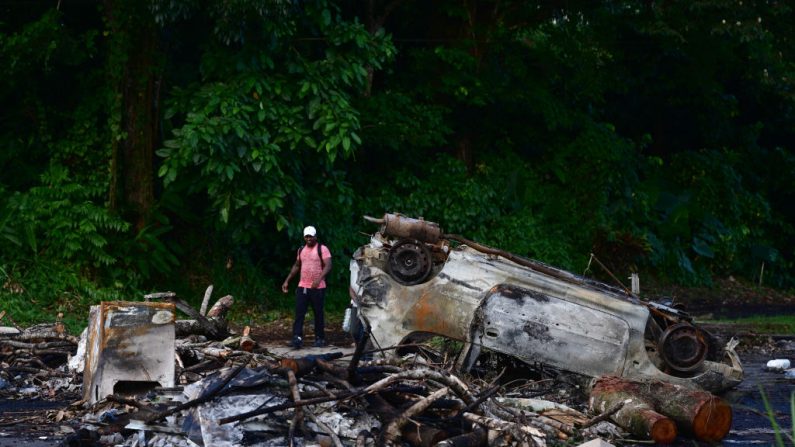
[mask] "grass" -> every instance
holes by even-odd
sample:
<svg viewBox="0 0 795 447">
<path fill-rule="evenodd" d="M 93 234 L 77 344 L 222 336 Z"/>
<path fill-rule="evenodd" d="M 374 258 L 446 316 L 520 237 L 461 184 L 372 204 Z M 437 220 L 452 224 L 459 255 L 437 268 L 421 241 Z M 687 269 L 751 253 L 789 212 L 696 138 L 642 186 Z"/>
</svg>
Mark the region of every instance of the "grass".
<svg viewBox="0 0 795 447">
<path fill-rule="evenodd" d="M 0 267 L 0 311 L 6 311 L 5 317 L 0 325 L 10 325 L 14 323 L 22 327 L 40 323 L 53 323 L 61 319 L 70 334 L 79 334 L 87 324 L 89 307 L 102 301 L 130 300 L 131 292 L 118 285 L 101 287 L 81 277 L 73 271 L 58 265 L 44 262 L 39 262 L 24 266 L 16 265 Z"/>
<path fill-rule="evenodd" d="M 34 288 L 0 288 L 0 312 L 5 311 L 0 326 L 16 324 L 23 328 L 40 323 L 53 323 L 60 319 L 65 324 L 68 334 L 79 335 L 88 323 L 89 307 L 103 301 L 142 301 L 143 292 L 127 294 L 115 290 L 92 288 L 88 284 L 78 288 L 72 287 L 68 290 L 59 292 L 53 290 L 46 294 Z M 230 308 L 228 319 L 231 323 L 240 326 L 255 326 L 267 324 L 277 320 L 294 318 L 294 295 L 291 293 L 271 299 L 269 303 L 264 300 L 255 301 L 236 298 L 234 305 Z M 325 309 L 326 319 L 329 323 L 341 323 L 344 313 L 344 306 L 340 305 L 342 298 L 334 296 L 331 301 L 327 298 Z M 198 310 L 201 297 L 191 297 L 190 303 Z M 210 306 L 223 295 L 215 292 L 210 301 Z M 187 318 L 178 311 L 177 318 Z"/>
<path fill-rule="evenodd" d="M 705 320 L 704 323 L 713 323 L 732 324 L 747 327 L 754 332 L 768 334 L 790 334 L 795 333 L 795 315 L 774 315 L 772 316 L 751 316 L 740 318 Z"/>
<path fill-rule="evenodd" d="M 228 317 L 230 321 L 241 326 L 263 324 L 286 318 L 293 318 L 295 279 L 291 285 L 291 293 L 283 294 L 280 289 L 282 279 L 262 274 L 260 266 L 241 261 L 230 270 L 225 263 L 211 263 L 204 272 L 192 273 L 183 272 L 161 281 L 167 284 L 149 284 L 149 290 L 139 290 L 134 285 L 115 282 L 108 284 L 88 279 L 74 266 L 59 262 L 36 259 L 4 263 L 0 260 L 0 312 L 5 311 L 5 315 L 0 325 L 17 325 L 25 327 L 40 323 L 53 323 L 60 319 L 65 325 L 69 334 L 79 334 L 88 323 L 89 307 L 104 301 L 142 301 L 144 293 L 172 291 L 198 310 L 207 284 L 214 284 L 210 305 L 223 295 L 231 295 L 236 299 Z M 331 282 L 325 303 L 326 317 L 331 321 L 341 321 L 344 310 L 349 302 L 347 282 L 336 280 Z M 186 318 L 180 312 L 176 318 Z"/>
<path fill-rule="evenodd" d="M 766 412 L 769 420 L 773 428 L 775 437 L 775 447 L 786 447 L 785 437 L 789 439 L 790 445 L 795 446 L 795 391 L 793 391 L 790 397 L 790 408 L 792 428 L 793 432 L 791 436 L 781 428 L 776 419 L 776 413 L 769 402 L 763 388 L 762 389 L 761 384 L 759 388 Z"/>
</svg>

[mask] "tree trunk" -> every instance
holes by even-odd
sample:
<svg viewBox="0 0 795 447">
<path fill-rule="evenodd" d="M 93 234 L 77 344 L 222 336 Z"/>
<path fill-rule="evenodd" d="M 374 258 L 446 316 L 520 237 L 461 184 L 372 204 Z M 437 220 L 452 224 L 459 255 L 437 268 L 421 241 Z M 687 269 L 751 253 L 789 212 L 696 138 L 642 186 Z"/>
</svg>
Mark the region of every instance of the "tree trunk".
<svg viewBox="0 0 795 447">
<path fill-rule="evenodd" d="M 400 4 L 404 0 L 389 0 L 381 9 L 377 14 L 376 9 L 375 0 L 366 0 L 365 24 L 369 33 L 373 36 L 377 33 L 379 29 L 383 28 L 385 22 L 389 16 Z M 364 90 L 362 94 L 365 97 L 370 97 L 372 93 L 372 87 L 374 76 L 374 68 L 368 64 L 365 68 L 367 72 L 367 76 Z"/>
<path fill-rule="evenodd" d="M 118 0 L 105 2 L 106 18 L 110 28 L 110 70 L 115 76 L 117 97 L 115 107 L 112 155 L 110 198 L 110 207 L 121 213 L 124 218 L 134 223 L 136 231 L 140 231 L 146 224 L 146 218 L 154 202 L 154 151 L 158 138 L 158 112 L 162 66 L 159 50 L 157 29 L 145 2 Z"/>
</svg>

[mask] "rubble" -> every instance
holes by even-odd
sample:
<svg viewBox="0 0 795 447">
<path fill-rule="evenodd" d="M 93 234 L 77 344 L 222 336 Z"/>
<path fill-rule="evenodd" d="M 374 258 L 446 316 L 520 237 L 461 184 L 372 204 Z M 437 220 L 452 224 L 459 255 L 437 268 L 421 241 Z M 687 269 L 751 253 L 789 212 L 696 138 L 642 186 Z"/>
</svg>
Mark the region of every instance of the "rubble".
<svg viewBox="0 0 795 447">
<path fill-rule="evenodd" d="M 158 446 L 321 445 L 349 446 L 360 445 L 478 445 L 531 446 L 562 445 L 597 440 L 599 445 L 627 436 L 623 429 L 607 421 L 612 410 L 591 412 L 583 405 L 588 393 L 575 378 L 553 370 L 528 370 L 529 378 L 508 380 L 506 365 L 481 376 L 453 374 L 454 359 L 426 347 L 408 355 L 362 362 L 363 347 L 347 354 L 330 349 L 326 354 L 294 357 L 277 356 L 259 345 L 249 352 L 223 345 L 223 341 L 204 341 L 202 350 L 214 349 L 226 355 L 218 356 L 195 377 L 185 370 L 207 360 L 175 366 L 179 385 L 126 396 L 112 394 L 92 404 L 82 402 L 59 415 L 59 421 L 74 419 L 81 423 L 70 436 L 86 445 Z M 79 387 L 81 375 L 73 373 L 67 378 L 71 387 Z M 185 339 L 176 341 L 177 347 L 197 344 Z M 70 374 L 65 364 L 55 369 Z"/>
<path fill-rule="evenodd" d="M 352 353 L 335 352 L 332 347 L 326 354 L 293 358 L 277 356 L 258 345 L 250 353 L 218 341 L 198 341 L 194 338 L 175 340 L 174 358 L 182 357 L 182 363 L 175 363 L 176 386 L 155 388 L 126 395 L 116 392 L 92 402 L 82 400 L 56 415 L 50 415 L 49 423 L 77 419 L 81 425 L 63 431 L 78 445 L 173 446 L 304 445 L 436 445 L 456 445 L 468 438 L 472 445 L 548 445 L 582 438 L 589 416 L 566 406 L 521 396 L 538 392 L 540 382 L 547 391 L 550 379 L 520 381 L 507 388 L 499 384 L 499 375 L 478 378 L 450 373 L 452 363 L 437 363 L 439 356 L 426 349 L 399 359 L 363 361 L 363 347 Z M 77 398 L 82 375 L 68 366 L 67 357 L 77 354 L 78 339 L 61 335 L 56 340 L 68 340 L 68 347 L 45 383 L 55 383 L 61 378 Z M 1 392 L 24 394 L 37 373 L 24 371 L 32 381 L 27 383 L 21 375 L 10 376 L 6 367 L 2 379 L 12 385 Z M 153 309 L 152 303 L 102 303 L 106 309 L 128 308 L 128 314 Z M 2 337 L 2 362 L 16 362 L 20 353 L 9 353 L 6 347 L 17 341 Z M 30 339 L 35 343 L 52 343 L 52 339 Z M 98 362 L 110 357 L 99 355 Z"/>
<path fill-rule="evenodd" d="M 59 396 L 74 403 L 33 422 L 64 424 L 65 445 L 174 446 L 303 446 L 496 446 L 611 445 L 631 436 L 669 443 L 678 433 L 693 432 L 698 439 L 720 440 L 726 424 L 700 432 L 701 409 L 728 411 L 716 397 L 693 386 L 705 383 L 723 387 L 742 378 L 740 363 L 719 363 L 718 354 L 733 354 L 731 342 L 719 353 L 703 349 L 714 341 L 699 331 L 683 314 L 668 308 L 640 305 L 633 299 L 612 301 L 615 292 L 536 264 L 530 276 L 544 278 L 545 292 L 564 290 L 580 304 L 596 296 L 593 307 L 567 324 L 546 332 L 549 347 L 530 339 L 524 346 L 542 350 L 535 356 L 502 348 L 495 332 L 509 333 L 520 317 L 516 303 L 533 300 L 536 335 L 543 335 L 542 324 L 554 324 L 552 310 L 568 311 L 563 297 L 546 297 L 526 284 L 521 287 L 504 283 L 528 272 L 514 265 L 504 266 L 503 251 L 482 257 L 469 249 L 450 249 L 438 226 L 389 217 L 383 225 L 404 238 L 423 238 L 439 245 L 433 251 L 415 239 L 400 244 L 398 263 L 380 271 L 379 262 L 389 264 L 390 239 L 376 236 L 352 263 L 352 293 L 361 311 L 354 318 L 365 327 L 353 351 L 329 347 L 307 356 L 306 351 L 277 352 L 259 344 L 246 327 L 239 333 L 228 326 L 224 315 L 235 302 L 231 296 L 222 297 L 207 311 L 212 288 L 208 288 L 199 311 L 169 292 L 146 295 L 145 301 L 102 303 L 92 311 L 89 327 L 80 339 L 65 334 L 59 324 L 0 332 L 0 395 L 22 399 Z M 650 351 L 643 338 L 646 327 L 644 318 L 651 318 L 662 354 L 638 364 L 639 356 Z M 471 291 L 486 291 L 499 308 L 491 308 L 453 293 L 459 285 Z M 512 271 L 496 285 L 480 279 L 478 267 L 498 265 Z M 646 394 L 649 388 L 680 396 L 680 406 L 672 406 Z M 432 300 L 437 277 L 452 301 L 436 308 Z M 461 271 L 442 271 L 449 255 L 473 262 Z M 449 338 L 403 339 L 402 335 L 417 329 L 438 329 L 430 332 Z M 650 382 L 669 377 L 655 369 L 667 361 L 680 368 L 670 382 Z M 574 334 L 576 341 L 557 353 L 551 348 Z M 377 313 L 394 305 L 410 313 L 399 314 Z M 652 416 L 638 430 L 637 412 Z M 689 380 L 711 371 L 713 382 Z M 487 316 L 506 315 L 502 323 L 483 320 Z M 190 320 L 175 320 L 175 309 L 185 313 Z M 385 293 L 391 289 L 404 301 L 396 302 Z M 16 419 L 0 416 L 0 426 Z M 609 371 L 628 373 L 611 377 Z"/>
</svg>

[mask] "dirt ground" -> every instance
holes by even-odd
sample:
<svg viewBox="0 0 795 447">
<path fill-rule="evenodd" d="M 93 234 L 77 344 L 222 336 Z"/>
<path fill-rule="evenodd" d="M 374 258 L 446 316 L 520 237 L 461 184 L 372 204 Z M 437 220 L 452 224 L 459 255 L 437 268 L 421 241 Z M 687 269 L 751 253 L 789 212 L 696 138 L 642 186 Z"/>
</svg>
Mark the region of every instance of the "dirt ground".
<svg viewBox="0 0 795 447">
<path fill-rule="evenodd" d="M 292 328 L 293 320 L 289 318 L 285 318 L 265 324 L 261 324 L 251 328 L 250 336 L 260 345 L 267 346 L 286 345 L 292 338 Z M 354 342 L 352 337 L 347 333 L 342 330 L 341 322 L 333 320 L 326 322 L 326 340 L 329 345 L 342 347 L 352 345 Z M 309 314 L 304 325 L 304 342 L 305 346 L 310 346 L 314 341 L 314 337 L 313 320 Z"/>
<path fill-rule="evenodd" d="M 684 304 L 685 310 L 695 315 L 710 313 L 720 314 L 722 312 L 734 313 L 738 311 L 748 310 L 749 312 L 759 310 L 769 311 L 771 314 L 780 310 L 792 310 L 795 306 L 795 294 L 741 281 L 729 277 L 714 280 L 713 287 L 695 287 L 647 285 L 643 297 L 653 300 L 671 299 L 674 304 Z"/>
</svg>

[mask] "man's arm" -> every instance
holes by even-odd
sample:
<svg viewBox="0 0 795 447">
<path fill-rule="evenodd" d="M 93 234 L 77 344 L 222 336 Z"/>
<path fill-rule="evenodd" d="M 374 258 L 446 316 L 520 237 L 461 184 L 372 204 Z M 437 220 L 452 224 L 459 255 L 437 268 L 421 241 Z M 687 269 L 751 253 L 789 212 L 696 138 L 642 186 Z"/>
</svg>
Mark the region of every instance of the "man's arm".
<svg viewBox="0 0 795 447">
<path fill-rule="evenodd" d="M 284 293 L 288 293 L 289 283 L 294 276 L 300 271 L 301 264 L 300 257 L 297 257 L 296 260 L 289 273 L 282 285 L 282 290 Z"/>
<path fill-rule="evenodd" d="M 329 257 L 327 258 L 323 258 L 325 265 L 321 273 L 320 277 L 313 282 L 312 287 L 313 288 L 317 288 L 319 285 L 321 281 L 323 281 L 326 276 L 330 271 L 332 266 L 332 259 L 333 258 Z"/>
</svg>

